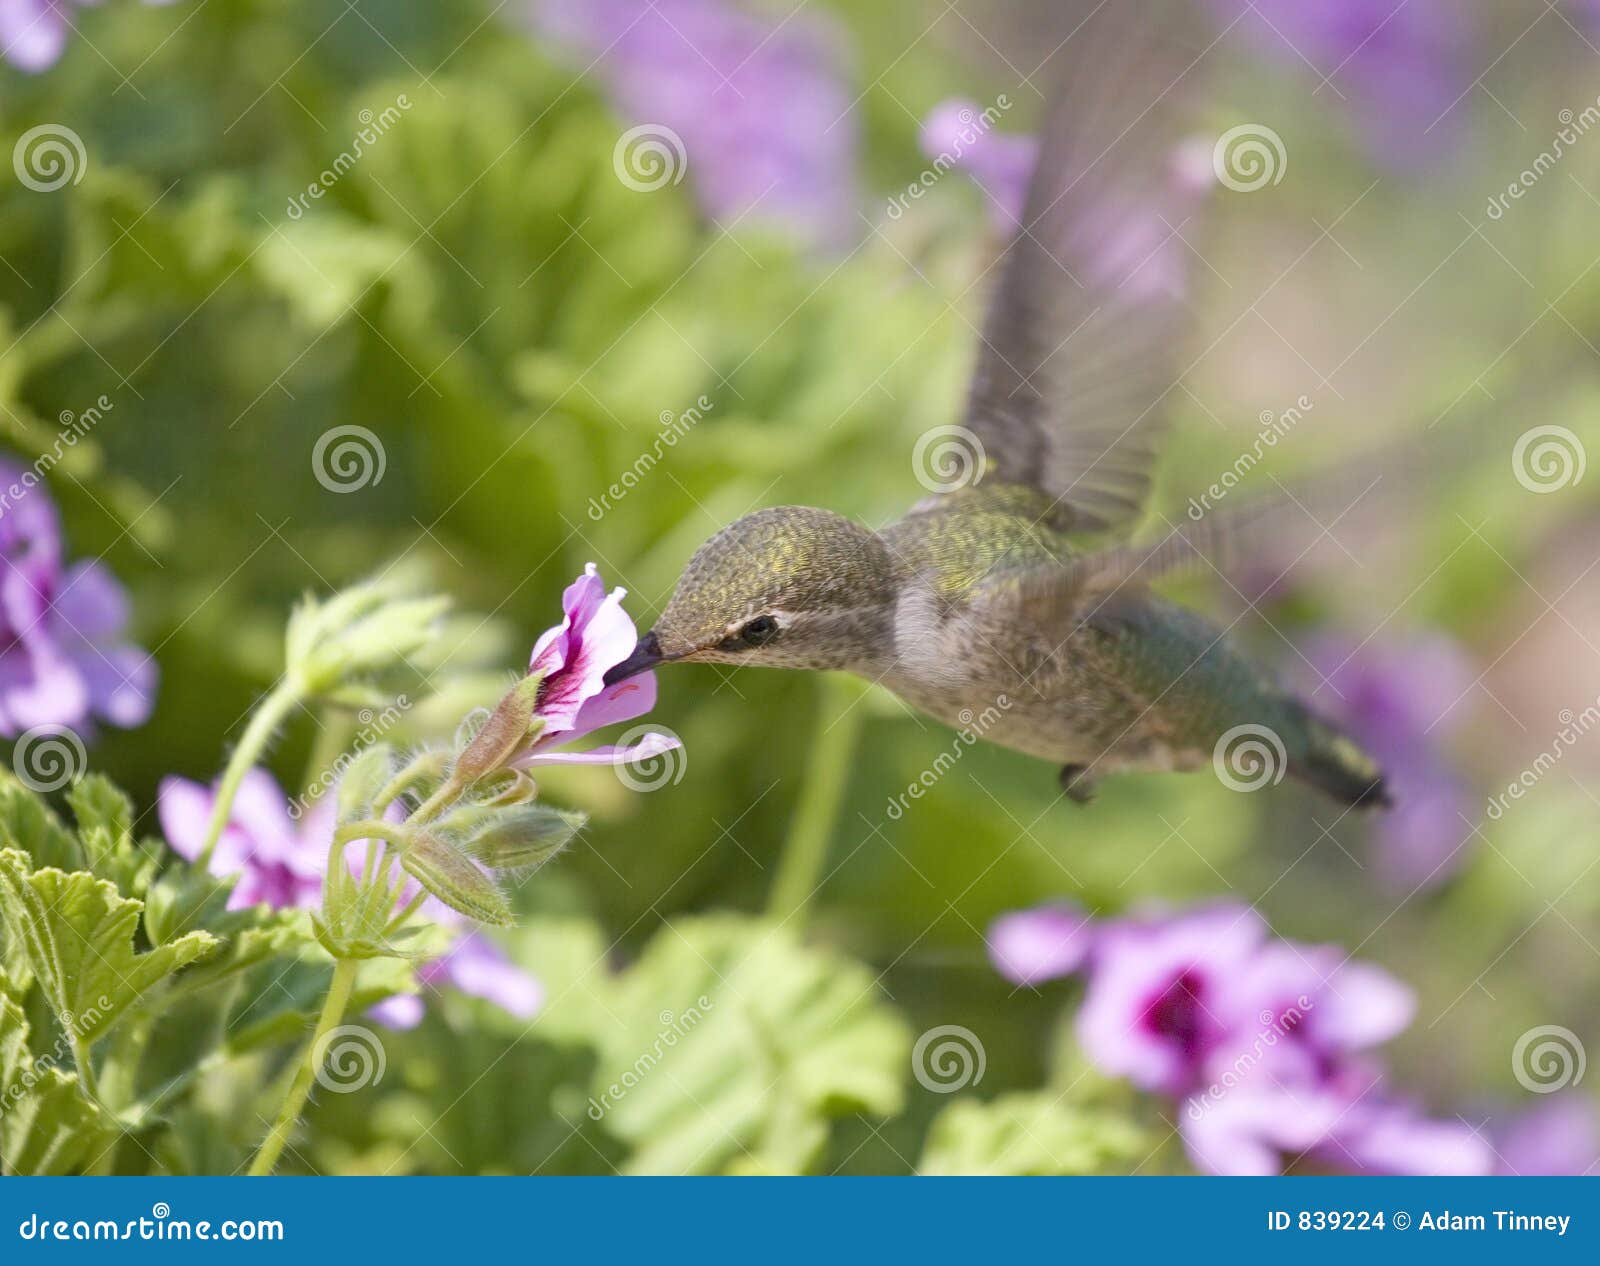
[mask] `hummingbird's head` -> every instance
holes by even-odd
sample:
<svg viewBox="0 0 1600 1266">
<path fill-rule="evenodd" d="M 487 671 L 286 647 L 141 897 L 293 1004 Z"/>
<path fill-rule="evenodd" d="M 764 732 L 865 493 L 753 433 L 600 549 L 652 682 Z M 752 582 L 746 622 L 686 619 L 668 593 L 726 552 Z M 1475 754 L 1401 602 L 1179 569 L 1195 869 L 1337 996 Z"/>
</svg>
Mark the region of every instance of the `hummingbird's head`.
<svg viewBox="0 0 1600 1266">
<path fill-rule="evenodd" d="M 819 669 L 845 668 L 868 662 L 891 646 L 895 585 L 887 551 L 875 533 L 831 512 L 807 507 L 777 507 L 749 514 L 715 534 L 691 557 L 660 620 L 628 659 L 606 675 L 609 684 L 668 660 Z"/>
</svg>

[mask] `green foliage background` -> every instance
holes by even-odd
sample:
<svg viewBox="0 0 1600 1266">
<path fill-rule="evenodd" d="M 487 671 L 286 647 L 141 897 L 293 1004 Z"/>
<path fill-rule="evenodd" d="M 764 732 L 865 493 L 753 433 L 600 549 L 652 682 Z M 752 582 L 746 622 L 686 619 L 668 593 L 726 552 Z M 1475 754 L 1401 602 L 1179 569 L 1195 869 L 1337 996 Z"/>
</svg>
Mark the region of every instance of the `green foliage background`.
<svg viewBox="0 0 1600 1266">
<path fill-rule="evenodd" d="M 103 732 L 93 755 L 147 816 L 162 774 L 213 777 L 250 704 L 278 673 L 281 623 L 298 593 L 337 587 L 404 553 L 421 557 L 464 608 L 493 615 L 461 658 L 511 671 L 556 610 L 561 586 L 593 559 L 646 626 L 696 543 L 747 508 L 798 501 L 883 522 L 918 495 L 906 454 L 926 427 L 956 419 L 993 244 L 977 194 L 952 176 L 900 223 L 884 219 L 884 198 L 919 176 L 918 120 L 945 96 L 1016 90 L 994 53 L 945 34 L 912 42 L 927 16 L 911 1 L 832 7 L 849 40 L 863 151 L 861 241 L 842 258 L 810 255 L 754 226 L 724 237 L 702 221 L 687 185 L 639 195 L 611 171 L 619 121 L 596 86 L 540 48 L 507 8 L 369 0 L 346 10 L 269 0 L 172 7 L 113 6 L 80 17 L 92 41 L 37 78 L 0 70 L 0 145 L 47 120 L 73 127 L 90 155 L 82 183 L 48 195 L 0 180 L 0 411 L 7 448 L 26 459 L 51 446 L 57 415 L 110 399 L 106 420 L 50 476 L 75 556 L 104 555 L 134 593 L 139 635 L 163 666 L 157 715 L 136 733 Z M 953 739 L 877 693 L 861 702 L 806 676 L 691 669 L 664 674 L 657 717 L 686 741 L 682 782 L 640 795 L 595 772 L 551 772 L 546 794 L 592 813 L 584 841 L 517 893 L 523 923 L 506 943 L 555 999 L 534 1026 L 453 997 L 418 1032 L 388 1039 L 389 1075 L 367 1093 L 320 1098 L 291 1166 L 329 1171 L 608 1172 L 613 1168 L 802 1168 L 876 1173 L 979 1165 L 1016 1118 L 1052 1140 L 1032 1165 L 1181 1167 L 1154 1107 L 1085 1073 L 1065 1029 L 1073 987 L 1015 991 L 989 968 L 980 934 L 999 912 L 1063 895 L 1104 911 L 1232 894 L 1260 903 L 1281 935 L 1341 942 L 1419 989 L 1419 1023 L 1394 1047 L 1398 1074 L 1445 1114 L 1518 1098 L 1508 1050 L 1523 1029 L 1552 1020 L 1596 1037 L 1595 752 L 1580 752 L 1480 841 L 1457 880 L 1403 902 L 1374 884 L 1361 825 L 1294 791 L 1240 797 L 1204 777 L 1117 779 L 1086 812 L 1058 802 L 1051 769 L 978 746 L 900 821 L 885 808 Z M 1558 497 L 1531 498 L 1507 472 L 1510 438 L 1537 422 L 1569 425 L 1596 448 L 1594 226 L 1600 143 L 1480 236 L 1482 204 L 1541 145 L 1483 101 L 1459 165 L 1433 174 L 1376 169 L 1301 84 L 1242 57 L 1219 99 L 1217 119 L 1272 117 L 1290 146 L 1291 180 L 1256 197 L 1219 196 L 1197 270 L 1195 364 L 1165 491 L 1178 508 L 1253 437 L 1258 412 L 1313 395 L 1314 419 L 1276 458 L 1285 473 L 1429 428 L 1496 437 L 1424 496 L 1402 497 L 1356 567 L 1324 569 L 1273 617 L 1290 641 L 1314 627 L 1450 630 L 1490 674 L 1449 744 L 1475 784 L 1507 782 L 1555 728 L 1554 707 L 1592 702 L 1593 646 L 1564 634 L 1540 595 L 1580 634 L 1595 628 L 1593 479 Z M 652 1042 L 657 1011 L 680 1010 L 717 981 L 689 982 L 764 905 L 820 733 L 855 706 L 865 718 L 806 941 L 783 942 L 752 990 L 774 1001 L 773 1076 L 793 1091 L 762 1101 L 740 1029 L 723 1079 L 666 1086 L 597 1124 L 584 1111 L 595 1086 Z M 1558 107 L 1592 99 L 1596 63 L 1540 36 L 1526 56 L 1557 67 L 1536 77 L 1516 58 L 1493 84 L 1542 139 Z M 156 1164 L 232 1168 L 243 1145 L 220 1124 L 272 1068 L 247 1062 L 217 1077 Z M 956 1109 L 909 1078 L 909 1040 L 937 1024 L 962 1024 L 982 1037 L 989 1065 Z M 336 424 L 369 426 L 388 455 L 381 484 L 333 496 L 313 478 L 312 445 Z M 596 522 L 588 507 L 702 393 L 714 406 L 651 474 Z M 402 93 L 412 107 L 303 218 L 286 204 Z M 311 762 L 320 722 L 298 715 L 271 758 L 286 786 Z M 862 1023 L 871 1053 L 827 1046 L 829 1004 Z M 1293 666 L 1284 638 L 1246 620 L 1263 656 Z M 1236 615 L 1236 595 L 1196 592 L 1196 602 Z M 700 1111 L 737 1147 L 694 1136 Z M 638 964 L 614 982 L 593 963 Z"/>
</svg>

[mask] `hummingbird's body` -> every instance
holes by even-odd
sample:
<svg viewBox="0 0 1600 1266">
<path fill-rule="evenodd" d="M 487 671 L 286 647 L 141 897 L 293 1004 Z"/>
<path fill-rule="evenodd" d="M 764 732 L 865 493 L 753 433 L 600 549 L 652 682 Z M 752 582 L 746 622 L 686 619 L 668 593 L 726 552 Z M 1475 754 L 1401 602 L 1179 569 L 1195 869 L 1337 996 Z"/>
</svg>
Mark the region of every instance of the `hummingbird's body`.
<svg viewBox="0 0 1600 1266">
<path fill-rule="evenodd" d="M 1384 803 L 1382 774 L 1362 750 L 1251 664 L 1211 622 L 1151 592 L 1150 581 L 1229 538 L 1220 516 L 1143 547 L 1127 544 L 1126 533 L 1144 508 L 1168 397 L 1176 381 L 1170 363 L 1186 301 L 1168 254 L 1195 192 L 1172 173 L 1190 53 L 1169 46 L 1151 0 L 1107 0 L 1067 44 L 1080 54 L 1046 122 L 1021 228 L 1004 255 L 1001 283 L 986 320 L 963 427 L 967 479 L 916 504 L 907 515 L 877 532 L 820 508 L 780 507 L 754 512 L 719 531 L 691 558 L 661 619 L 609 682 L 673 659 L 851 672 L 885 686 L 919 711 L 966 730 L 982 717 L 981 738 L 1061 765 L 1064 788 L 1079 800 L 1103 773 L 1229 766 L 1236 776 L 1294 774 L 1348 804 Z M 1255 746 L 1241 757 L 1221 751 L 1224 738 L 1241 733 Z"/>
</svg>

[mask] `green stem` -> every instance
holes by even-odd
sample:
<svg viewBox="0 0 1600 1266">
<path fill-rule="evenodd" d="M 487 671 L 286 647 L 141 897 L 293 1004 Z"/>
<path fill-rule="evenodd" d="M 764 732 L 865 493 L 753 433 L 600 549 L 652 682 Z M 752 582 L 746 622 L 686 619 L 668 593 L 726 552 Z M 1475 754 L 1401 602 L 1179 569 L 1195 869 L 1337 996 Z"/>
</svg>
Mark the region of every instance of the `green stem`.
<svg viewBox="0 0 1600 1266">
<path fill-rule="evenodd" d="M 322 1041 L 338 1024 L 342 1018 L 354 986 L 358 967 L 357 960 L 341 959 L 336 961 L 333 977 L 316 1028 L 275 1120 L 259 1148 L 248 1172 L 250 1176 L 265 1176 L 273 1170 L 304 1105 L 320 1062 Z"/>
<path fill-rule="evenodd" d="M 818 728 L 813 738 L 798 808 L 782 851 L 778 871 L 768 903 L 768 915 L 782 923 L 793 919 L 797 927 L 803 926 L 807 907 L 820 881 L 837 815 L 842 801 L 863 720 L 863 687 L 844 676 L 831 676 L 824 678 Z"/>
<path fill-rule="evenodd" d="M 275 729 L 301 698 L 301 688 L 291 678 L 285 677 L 258 705 L 245 732 L 231 755 L 215 800 L 205 842 L 195 864 L 203 868 L 208 865 L 220 836 L 228 821 L 233 803 L 243 778 L 259 757 Z"/>
<path fill-rule="evenodd" d="M 306 768 L 301 780 L 300 794 L 313 800 L 328 792 L 319 785 L 324 776 L 332 772 L 343 754 L 351 734 L 351 728 L 345 716 L 331 714 L 325 709 L 320 713 L 321 725 L 313 741 Z M 314 787 L 317 795 L 311 795 Z"/>
</svg>

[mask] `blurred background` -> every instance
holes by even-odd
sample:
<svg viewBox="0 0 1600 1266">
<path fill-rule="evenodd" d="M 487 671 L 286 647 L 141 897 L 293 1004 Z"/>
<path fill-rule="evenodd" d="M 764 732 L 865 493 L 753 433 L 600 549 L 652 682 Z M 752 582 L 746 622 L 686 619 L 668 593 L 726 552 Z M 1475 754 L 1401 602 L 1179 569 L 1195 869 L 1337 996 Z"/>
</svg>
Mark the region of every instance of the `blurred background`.
<svg viewBox="0 0 1600 1266">
<path fill-rule="evenodd" d="M 991 265 L 1008 229 L 1006 187 L 1050 81 L 1046 59 L 1089 5 L 754 0 L 135 3 L 0 8 L 0 142 L 16 161 L 0 184 L 0 438 L 14 467 L 41 461 L 72 558 L 102 558 L 132 595 L 131 634 L 160 664 L 154 712 L 139 728 L 98 727 L 90 757 L 148 809 L 164 774 L 212 779 L 252 702 L 277 676 L 288 607 L 407 556 L 422 561 L 465 613 L 450 703 L 405 724 L 446 734 L 469 707 L 493 700 L 590 560 L 647 628 L 695 545 L 749 508 L 804 502 L 883 524 L 922 494 L 909 455 L 928 428 L 957 421 Z M 1062 802 L 1050 766 L 977 744 L 901 815 L 888 804 L 952 746 L 953 734 L 876 692 L 851 693 L 809 676 L 690 667 L 663 674 L 655 718 L 685 741 L 683 777 L 639 795 L 603 771 L 551 771 L 544 794 L 592 814 L 580 843 L 521 887 L 508 953 L 557 1000 L 531 1025 L 467 997 L 444 997 L 418 1029 L 391 1038 L 383 1084 L 320 1102 L 294 1166 L 331 1172 L 611 1172 L 613 1168 L 784 1167 L 744 1125 L 741 1150 L 693 1145 L 697 1119 L 756 1112 L 658 1088 L 650 1121 L 586 1113 L 608 1059 L 585 1007 L 631 1014 L 648 1047 L 656 1008 L 628 965 L 673 966 L 675 920 L 762 911 L 798 815 L 830 801 L 829 759 L 845 771 L 805 939 L 879 996 L 909 1036 L 956 1024 L 982 1037 L 986 1069 L 959 1097 L 981 1102 L 1057 1084 L 1144 1130 L 1144 1144 L 1105 1145 L 1107 1166 L 1186 1170 L 1160 1106 L 1111 1077 L 1079 1077 L 1071 980 L 1018 988 L 992 966 L 984 932 L 1004 913 L 1060 898 L 1100 915 L 1228 898 L 1256 905 L 1279 937 L 1339 945 L 1415 990 L 1415 1019 L 1384 1051 L 1395 1080 L 1436 1116 L 1493 1132 L 1554 1100 L 1531 1093 L 1512 1065 L 1518 1036 L 1544 1024 L 1600 1039 L 1600 761 L 1599 478 L 1582 478 L 1600 397 L 1600 4 L 1196 2 L 1215 38 L 1198 153 L 1243 123 L 1272 132 L 1268 176 L 1214 181 L 1180 239 L 1194 324 L 1157 506 L 1172 521 L 1249 451 L 1248 483 L 1270 486 L 1410 440 L 1427 441 L 1432 478 L 1390 480 L 1285 576 L 1292 554 L 1181 595 L 1212 614 L 1386 756 L 1405 807 L 1387 818 L 1341 814 L 1294 786 L 1242 795 L 1206 775 L 1109 778 L 1088 809 Z M 903 1094 L 850 1087 L 848 1041 L 806 1104 L 827 1122 L 810 1168 L 900 1174 L 919 1167 L 948 1098 L 905 1076 Z M 298 714 L 270 757 L 286 788 L 347 737 Z M 66 128 L 66 169 L 27 166 L 26 133 Z M 612 996 L 563 987 L 582 960 L 616 972 Z M 1578 1137 L 1592 1126 L 1587 1082 L 1558 1096 Z M 941 163 L 950 110 L 984 134 Z"/>
</svg>

